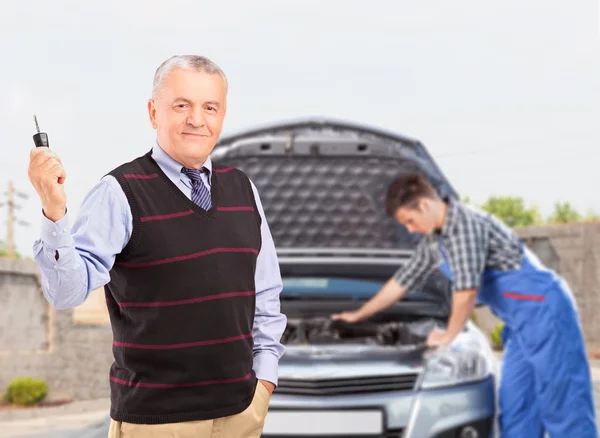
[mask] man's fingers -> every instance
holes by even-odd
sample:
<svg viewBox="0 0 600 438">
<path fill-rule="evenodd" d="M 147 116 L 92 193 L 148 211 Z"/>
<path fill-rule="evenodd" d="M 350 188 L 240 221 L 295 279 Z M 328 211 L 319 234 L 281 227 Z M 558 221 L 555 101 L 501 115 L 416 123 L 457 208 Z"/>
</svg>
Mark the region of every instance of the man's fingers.
<svg viewBox="0 0 600 438">
<path fill-rule="evenodd" d="M 48 160 L 38 168 L 35 172 L 40 175 L 42 180 L 66 177 L 66 174 L 61 164 L 54 160 Z"/>
<path fill-rule="evenodd" d="M 50 155 L 41 153 L 42 154 L 40 154 L 35 155 L 30 163 L 30 168 L 35 169 L 39 168 L 53 159 Z"/>
<path fill-rule="evenodd" d="M 66 172 L 62 166 L 61 164 L 60 167 L 58 170 L 58 183 L 63 185 L 66 179 Z"/>
<path fill-rule="evenodd" d="M 33 149 L 30 153 L 30 166 L 34 168 L 42 165 L 50 160 L 54 160 L 61 164 L 63 164 L 59 156 L 53 151 L 45 147 L 42 147 Z"/>
<path fill-rule="evenodd" d="M 34 166 L 34 171 L 41 173 L 56 173 L 57 175 L 64 171 L 62 164 L 59 159 L 53 156 L 48 156 L 50 157 L 45 157 L 44 156 L 45 160 L 39 163 L 39 165 Z"/>
<path fill-rule="evenodd" d="M 40 163 L 41 162 L 45 161 L 46 158 L 50 156 L 51 151 L 47 148 L 43 147 L 35 147 L 37 148 L 32 148 L 30 152 L 30 164 L 34 164 L 36 165 Z"/>
<path fill-rule="evenodd" d="M 35 187 L 40 188 L 45 185 L 50 184 L 63 184 L 66 179 L 66 172 L 57 156 L 55 154 L 45 153 L 39 153 L 34 156 L 32 164 L 30 164 L 28 172 L 29 179 Z"/>
</svg>

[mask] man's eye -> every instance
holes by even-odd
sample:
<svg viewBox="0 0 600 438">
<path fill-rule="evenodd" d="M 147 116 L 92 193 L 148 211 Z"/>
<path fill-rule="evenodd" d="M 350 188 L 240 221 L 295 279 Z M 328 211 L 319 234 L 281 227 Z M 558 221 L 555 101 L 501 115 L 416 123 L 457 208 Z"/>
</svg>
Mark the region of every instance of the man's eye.
<svg viewBox="0 0 600 438">
<path fill-rule="evenodd" d="M 183 109 L 188 107 L 188 105 L 183 103 L 179 104 L 176 104 L 175 107 L 179 109 Z"/>
<path fill-rule="evenodd" d="M 206 108 L 210 111 L 216 111 L 216 108 L 212 107 L 213 106 L 209 106 Z"/>
</svg>

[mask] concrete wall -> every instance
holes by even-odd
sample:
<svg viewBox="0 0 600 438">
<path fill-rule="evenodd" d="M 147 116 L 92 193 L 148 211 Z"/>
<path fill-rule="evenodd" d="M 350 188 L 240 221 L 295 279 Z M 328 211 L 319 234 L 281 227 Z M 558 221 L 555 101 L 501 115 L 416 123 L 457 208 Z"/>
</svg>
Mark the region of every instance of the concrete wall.
<svg viewBox="0 0 600 438">
<path fill-rule="evenodd" d="M 109 326 L 88 324 L 80 318 L 77 323 L 73 310 L 57 311 L 48 304 L 41 291 L 37 265 L 32 261 L 25 261 L 0 259 L 0 393 L 4 392 L 9 380 L 19 376 L 28 376 L 42 378 L 47 381 L 52 392 L 67 395 L 75 399 L 89 399 L 109 396 L 108 374 L 112 358 L 112 333 Z"/>
<path fill-rule="evenodd" d="M 600 345 L 600 319 L 597 315 L 600 309 L 600 223 L 582 223 L 578 224 L 536 226 L 520 228 L 516 230 L 523 241 L 540 259 L 547 266 L 555 270 L 567 281 L 575 296 L 583 328 L 585 338 L 588 345 Z M 477 311 L 480 326 L 488 333 L 499 321 L 483 308 Z"/>
<path fill-rule="evenodd" d="M 39 291 L 40 285 L 34 265 L 6 259 L 0 259 L 0 319 L 1 323 L 0 340 L 0 350 L 15 353 L 32 353 L 47 350 L 49 343 L 50 322 L 48 318 L 48 303 L 40 299 L 38 292 L 30 293 L 34 291 Z"/>
<path fill-rule="evenodd" d="M 589 343 L 600 344 L 600 319 L 598 315 L 600 308 L 600 223 L 582 223 L 563 225 L 529 227 L 518 230 L 520 236 L 547 266 L 551 266 L 561 274 L 569 284 L 575 296 L 583 327 L 585 339 Z"/>
</svg>

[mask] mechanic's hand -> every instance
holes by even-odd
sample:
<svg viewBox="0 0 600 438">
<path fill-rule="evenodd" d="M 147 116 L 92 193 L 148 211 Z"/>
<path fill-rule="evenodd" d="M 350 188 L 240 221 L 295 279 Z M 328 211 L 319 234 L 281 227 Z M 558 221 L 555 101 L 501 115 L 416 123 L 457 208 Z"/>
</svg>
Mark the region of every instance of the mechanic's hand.
<svg viewBox="0 0 600 438">
<path fill-rule="evenodd" d="M 339 320 L 351 323 L 354 323 L 360 321 L 360 317 L 358 311 L 348 311 L 340 313 L 331 315 L 331 319 L 335 320 Z"/>
<path fill-rule="evenodd" d="M 428 347 L 444 347 L 448 345 L 453 340 L 448 337 L 447 332 L 441 330 L 433 329 L 428 336 L 426 343 Z"/>
<path fill-rule="evenodd" d="M 272 394 L 275 388 L 275 385 L 272 383 L 268 381 L 264 380 L 259 380 L 259 382 L 270 392 L 268 393 L 272 395 Z"/>
<path fill-rule="evenodd" d="M 56 153 L 46 147 L 36 147 L 31 150 L 30 155 L 30 161 L 28 171 L 28 176 L 40 199 L 44 214 L 47 218 L 55 222 L 64 216 L 66 211 L 66 196 L 64 188 L 64 184 L 66 177 L 66 173 L 63 167 L 60 159 Z"/>
</svg>

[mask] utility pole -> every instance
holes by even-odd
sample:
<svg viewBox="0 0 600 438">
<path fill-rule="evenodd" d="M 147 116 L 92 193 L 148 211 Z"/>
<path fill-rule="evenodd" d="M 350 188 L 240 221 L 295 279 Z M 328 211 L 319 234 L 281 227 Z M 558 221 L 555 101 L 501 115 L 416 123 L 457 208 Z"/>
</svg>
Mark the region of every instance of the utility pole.
<svg viewBox="0 0 600 438">
<path fill-rule="evenodd" d="M 15 241 L 15 224 L 26 226 L 30 225 L 27 222 L 17 219 L 15 215 L 15 210 L 21 207 L 15 203 L 15 197 L 19 197 L 25 199 L 29 197 L 25 194 L 15 190 L 13 182 L 9 179 L 8 186 L 7 199 L 6 203 L 7 207 L 7 233 L 6 237 L 7 255 L 10 258 L 15 258 L 16 254 Z M 0 207 L 4 205 L 4 203 L 0 203 Z"/>
<path fill-rule="evenodd" d="M 7 198 L 7 234 L 6 238 L 7 252 L 7 256 L 10 258 L 14 258 L 15 254 L 14 225 L 14 211 L 15 207 L 14 196 L 14 187 L 13 183 L 9 179 Z"/>
</svg>

